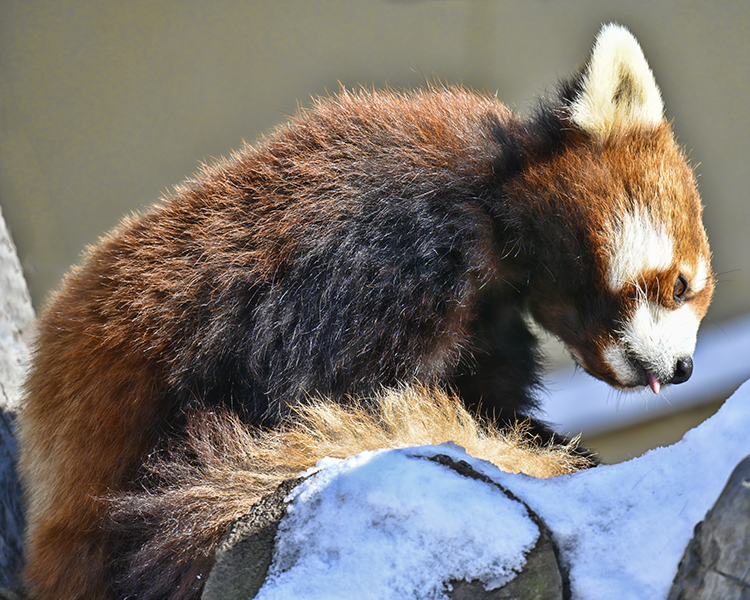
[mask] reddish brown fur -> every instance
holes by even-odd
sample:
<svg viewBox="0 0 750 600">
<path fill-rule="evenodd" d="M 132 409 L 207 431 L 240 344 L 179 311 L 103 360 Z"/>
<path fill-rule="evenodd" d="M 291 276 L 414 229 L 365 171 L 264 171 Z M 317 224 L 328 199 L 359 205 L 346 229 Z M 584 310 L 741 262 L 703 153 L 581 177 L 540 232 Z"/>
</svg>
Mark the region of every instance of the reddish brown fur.
<svg viewBox="0 0 750 600">
<path fill-rule="evenodd" d="M 211 285 L 219 294 L 241 267 L 245 280 L 266 280 L 282 267 L 290 252 L 315 234 L 316 229 L 335 227 L 340 215 L 358 209 L 341 196 L 331 197 L 324 206 L 319 202 L 331 180 L 340 176 L 336 157 L 316 149 L 316 138 L 323 144 L 331 131 L 357 129 L 368 132 L 360 148 L 341 146 L 340 157 L 356 173 L 358 153 L 378 152 L 381 136 L 389 136 L 410 149 L 415 166 L 435 164 L 456 173 L 489 169 L 475 120 L 488 112 L 505 121 L 511 116 L 502 104 L 458 89 L 444 93 L 418 92 L 410 96 L 345 92 L 308 115 L 303 114 L 257 150 L 249 147 L 231 159 L 205 168 L 197 180 L 177 190 L 176 196 L 143 217 L 129 220 L 88 253 L 85 263 L 70 274 L 41 321 L 37 349 L 27 388 L 29 402 L 21 418 L 22 470 L 29 487 L 28 580 L 38 598 L 109 598 L 108 561 L 121 540 L 101 533 L 99 525 L 108 493 L 131 489 L 138 470 L 158 442 L 176 408 L 164 392 L 177 339 L 198 326 L 189 308 Z M 464 308 L 460 307 L 436 341 L 423 380 L 455 359 L 457 340 L 463 340 Z M 260 200 L 253 207 L 251 228 L 237 198 L 250 195 Z M 477 256 L 486 279 L 497 265 Z M 200 262 L 194 263 L 198 243 Z"/>
</svg>

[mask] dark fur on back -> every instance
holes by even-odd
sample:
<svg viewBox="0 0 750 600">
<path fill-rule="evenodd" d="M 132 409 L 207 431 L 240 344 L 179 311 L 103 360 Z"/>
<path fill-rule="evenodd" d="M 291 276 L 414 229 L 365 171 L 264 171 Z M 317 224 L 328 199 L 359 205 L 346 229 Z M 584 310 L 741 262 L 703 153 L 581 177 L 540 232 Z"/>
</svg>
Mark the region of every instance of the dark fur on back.
<svg viewBox="0 0 750 600">
<path fill-rule="evenodd" d="M 544 106 L 534 118 L 519 118 L 496 100 L 455 87 L 405 93 L 344 91 L 301 114 L 262 143 L 206 168 L 152 211 L 129 220 L 102 241 L 68 277 L 41 322 L 38 348 L 29 380 L 25 456 L 26 479 L 40 482 L 32 494 L 28 579 L 42 599 L 56 594 L 54 572 L 63 577 L 85 562 L 100 580 L 85 575 L 71 582 L 85 597 L 105 597 L 111 554 L 124 543 L 117 532 L 80 537 L 71 531 L 96 531 L 110 492 L 134 490 L 146 455 L 168 439 L 184 439 L 185 414 L 206 407 L 227 405 L 247 423 L 273 425 L 312 393 L 342 399 L 409 382 L 456 387 L 473 406 L 510 421 L 534 411 L 538 369 L 535 340 L 523 319 L 531 272 L 538 269 L 516 224 L 519 203 L 506 197 L 505 184 L 560 151 L 570 137 L 558 116 L 559 100 Z M 33 472 L 40 466 L 57 475 L 51 478 Z M 55 541 L 69 529 L 70 546 Z M 64 465 L 80 465 L 72 473 Z"/>
<path fill-rule="evenodd" d="M 163 337 L 168 365 L 166 393 L 183 409 L 195 402 L 228 403 L 244 413 L 249 422 L 273 423 L 288 405 L 313 392 L 334 396 L 369 393 L 374 387 L 408 381 L 462 383 L 476 391 L 468 396 L 495 410 L 526 413 L 534 405 L 530 390 L 537 383 L 533 341 L 521 319 L 529 265 L 498 261 L 506 253 L 517 252 L 518 233 L 507 230 L 509 221 L 496 197 L 503 194 L 501 181 L 520 172 L 528 160 L 546 159 L 562 136 L 549 110 L 540 121 L 519 122 L 500 105 L 459 89 L 398 95 L 343 92 L 292 123 L 259 148 L 207 169 L 197 181 L 180 190 L 178 197 L 152 216 L 154 224 L 123 236 L 144 247 L 142 262 L 164 261 L 164 240 L 168 240 L 170 265 L 179 260 L 167 283 L 175 292 L 158 299 L 165 314 L 149 327 Z M 471 374 L 487 355 L 507 369 L 482 385 Z M 151 291 L 134 282 L 134 289 L 113 289 L 115 297 Z M 188 273 L 178 265 L 194 259 Z M 179 229 L 164 231 L 164 222 Z"/>
</svg>

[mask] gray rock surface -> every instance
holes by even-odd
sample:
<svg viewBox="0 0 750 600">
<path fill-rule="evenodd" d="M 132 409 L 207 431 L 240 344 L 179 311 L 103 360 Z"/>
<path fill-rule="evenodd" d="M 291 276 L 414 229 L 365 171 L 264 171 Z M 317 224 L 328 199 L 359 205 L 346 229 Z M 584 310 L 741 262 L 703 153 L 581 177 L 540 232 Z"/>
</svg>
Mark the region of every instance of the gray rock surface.
<svg viewBox="0 0 750 600">
<path fill-rule="evenodd" d="M 23 379 L 28 356 L 28 346 L 31 339 L 35 315 L 32 306 L 31 301 L 16 250 L 0 210 L 0 405 L 6 409 L 16 412 L 20 399 L 20 387 Z"/>
<path fill-rule="evenodd" d="M 694 536 L 687 547 L 667 600 L 750 600 L 750 457 L 746 457 L 735 469 L 721 495 L 704 520 L 696 526 Z"/>
<path fill-rule="evenodd" d="M 28 358 L 28 346 L 33 330 L 34 314 L 26 284 L 11 237 L 0 211 L 0 587 L 10 587 L 16 584 L 16 576 L 22 564 L 22 546 L 23 518 L 19 485 L 16 472 L 16 460 L 17 450 L 13 427 L 20 400 L 20 390 Z"/>
<path fill-rule="evenodd" d="M 558 553 L 548 528 L 541 519 L 531 508 L 516 497 L 508 490 L 475 471 L 465 462 L 456 463 L 447 457 L 439 455 L 434 459 L 462 475 L 483 481 L 490 485 L 498 486 L 512 499 L 523 503 L 531 517 L 539 528 L 540 534 L 536 544 L 526 557 L 526 563 L 520 573 L 513 579 L 501 587 L 493 590 L 486 590 L 482 582 L 450 581 L 452 589 L 447 595 L 452 600 L 562 600 L 569 597 L 569 583 L 567 575 L 558 562 Z"/>
<path fill-rule="evenodd" d="M 279 523 L 286 512 L 287 503 L 286 498 L 294 487 L 300 483 L 303 479 L 293 479 L 282 483 L 276 491 L 262 499 L 253 509 L 250 514 L 235 521 L 216 552 L 216 560 L 206 584 L 202 597 L 203 600 L 243 600 L 254 597 L 262 586 L 273 558 L 274 542 Z"/>
<path fill-rule="evenodd" d="M 254 598 L 262 586 L 273 558 L 275 536 L 280 522 L 286 512 L 286 499 L 292 489 L 303 480 L 297 479 L 285 482 L 277 491 L 261 500 L 249 515 L 235 521 L 217 551 L 216 562 L 204 589 L 203 600 L 228 600 Z M 446 594 L 453 600 L 561 600 L 566 597 L 567 579 L 557 560 L 557 554 L 548 529 L 530 509 L 526 507 L 529 513 L 539 527 L 540 535 L 536 545 L 528 554 L 524 568 L 515 578 L 500 588 L 486 591 L 482 582 L 450 581 L 451 591 Z M 501 488 L 513 500 L 521 502 L 505 489 L 472 469 L 467 463 L 454 461 L 446 456 L 437 455 L 433 459 L 461 474 Z"/>
</svg>

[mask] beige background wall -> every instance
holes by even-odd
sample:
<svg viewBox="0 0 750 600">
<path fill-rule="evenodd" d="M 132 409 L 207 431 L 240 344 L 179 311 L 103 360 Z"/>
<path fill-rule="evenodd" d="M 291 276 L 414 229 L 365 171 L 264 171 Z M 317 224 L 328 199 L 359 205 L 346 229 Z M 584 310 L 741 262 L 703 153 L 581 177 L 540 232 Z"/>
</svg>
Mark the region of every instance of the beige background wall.
<svg viewBox="0 0 750 600">
<path fill-rule="evenodd" d="M 584 61 L 600 23 L 616 19 L 630 27 L 641 41 L 664 93 L 668 113 L 699 170 L 709 232 L 721 281 L 710 317 L 721 320 L 750 308 L 750 272 L 745 263 L 750 251 L 748 196 L 750 171 L 745 165 L 750 155 L 750 6 L 749 2 L 529 0 L 464 1 L 298 0 L 261 2 L 4 0 L 0 5 L 0 205 L 15 239 L 37 308 L 84 247 L 117 222 L 123 214 L 145 207 L 197 168 L 199 161 L 230 152 L 245 140 L 252 141 L 316 95 L 336 90 L 338 85 L 417 86 L 432 76 L 493 91 L 522 110 L 534 94 Z"/>
<path fill-rule="evenodd" d="M 312 97 L 345 85 L 413 87 L 435 77 L 495 92 L 520 111 L 529 107 L 532 96 L 585 61 L 600 23 L 615 20 L 629 26 L 640 40 L 663 91 L 669 116 L 698 169 L 719 284 L 709 319 L 720 322 L 750 310 L 750 247 L 748 198 L 750 182 L 750 3 L 744 1 L 638 0 L 336 0 L 210 1 L 4 0 L 0 4 L 0 207 L 13 234 L 36 308 L 84 249 L 127 213 L 147 206 L 211 157 L 220 156 L 270 130 Z"/>
</svg>

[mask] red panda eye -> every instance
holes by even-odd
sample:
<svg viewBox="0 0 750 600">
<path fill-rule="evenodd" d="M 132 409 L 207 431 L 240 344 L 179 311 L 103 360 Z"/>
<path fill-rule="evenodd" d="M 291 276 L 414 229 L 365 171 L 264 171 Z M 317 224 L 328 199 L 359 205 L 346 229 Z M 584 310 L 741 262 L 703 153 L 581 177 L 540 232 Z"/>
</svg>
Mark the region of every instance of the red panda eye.
<svg viewBox="0 0 750 600">
<path fill-rule="evenodd" d="M 681 273 L 677 279 L 674 286 L 673 295 L 675 301 L 678 302 L 684 301 L 683 300 L 688 287 L 688 283 L 685 277 Z"/>
</svg>

